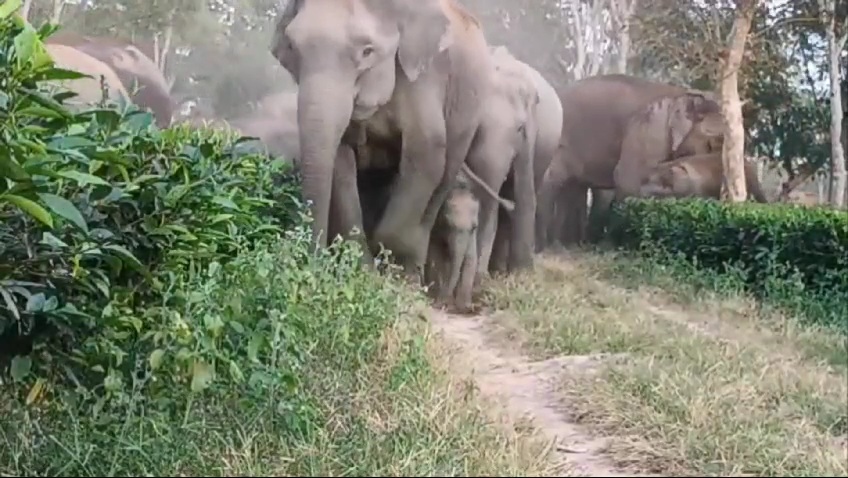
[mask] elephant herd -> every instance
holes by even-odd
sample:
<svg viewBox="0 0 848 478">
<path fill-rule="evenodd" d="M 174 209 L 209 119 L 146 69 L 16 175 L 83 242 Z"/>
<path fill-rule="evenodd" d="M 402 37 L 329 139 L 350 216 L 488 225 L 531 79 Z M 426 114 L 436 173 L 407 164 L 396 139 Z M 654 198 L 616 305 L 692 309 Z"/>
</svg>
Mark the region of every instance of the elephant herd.
<svg viewBox="0 0 848 478">
<path fill-rule="evenodd" d="M 532 268 L 535 253 L 554 243 L 582 239 L 588 189 L 592 189 L 592 215 L 627 196 L 718 196 L 722 177 L 721 154 L 724 126 L 719 103 L 712 93 L 625 75 L 599 75 L 575 81 L 557 90 L 536 70 L 512 55 L 505 47 L 489 45 L 477 18 L 453 0 L 291 0 L 277 19 L 270 51 L 298 84 L 297 92 L 274 94 L 253 114 L 229 123 L 244 134 L 258 137 L 272 152 L 293 158 L 302 175 L 303 195 L 311 208 L 313 238 L 321 248 L 338 235 L 362 242 L 368 264 L 383 246 L 412 277 L 433 283 L 440 299 L 462 310 L 470 309 L 472 290 L 486 274 Z M 135 46 L 68 35 L 69 40 L 55 42 L 104 63 L 118 75 L 124 96 L 129 75 L 148 89 L 147 96 L 130 98 L 153 111 L 158 121 L 173 110 L 164 82 L 147 70 L 149 59 Z M 757 177 L 746 168 L 749 189 L 756 200 L 765 202 Z"/>
</svg>

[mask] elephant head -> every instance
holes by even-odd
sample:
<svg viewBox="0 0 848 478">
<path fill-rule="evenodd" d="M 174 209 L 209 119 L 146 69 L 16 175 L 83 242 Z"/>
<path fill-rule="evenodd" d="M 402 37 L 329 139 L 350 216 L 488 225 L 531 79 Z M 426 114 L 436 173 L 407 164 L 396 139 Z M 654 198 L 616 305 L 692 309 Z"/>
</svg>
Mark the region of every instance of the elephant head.
<svg viewBox="0 0 848 478">
<path fill-rule="evenodd" d="M 291 0 L 278 19 L 272 40 L 271 53 L 298 83 L 298 117 L 304 197 L 312 202 L 313 233 L 317 236 L 327 229 L 334 159 L 343 134 L 351 121 L 368 119 L 393 97 L 397 71 L 413 82 L 429 66 L 434 56 L 448 48 L 453 41 L 448 18 L 442 7 L 443 0 Z M 325 235 L 319 239 L 319 245 L 325 245 L 327 240 Z"/>
<path fill-rule="evenodd" d="M 643 176 L 652 168 L 660 163 L 671 159 L 696 126 L 708 118 L 720 117 L 721 109 L 711 93 L 694 90 L 685 90 L 681 93 L 661 97 L 631 115 L 625 125 L 624 134 L 621 145 L 621 154 L 619 162 L 615 169 L 613 178 L 615 185 L 617 199 L 638 195 Z"/>
<path fill-rule="evenodd" d="M 708 114 L 699 122 L 694 125 L 672 154 L 674 158 L 720 152 L 723 146 L 724 132 L 724 121 L 720 112 L 713 112 Z"/>
</svg>

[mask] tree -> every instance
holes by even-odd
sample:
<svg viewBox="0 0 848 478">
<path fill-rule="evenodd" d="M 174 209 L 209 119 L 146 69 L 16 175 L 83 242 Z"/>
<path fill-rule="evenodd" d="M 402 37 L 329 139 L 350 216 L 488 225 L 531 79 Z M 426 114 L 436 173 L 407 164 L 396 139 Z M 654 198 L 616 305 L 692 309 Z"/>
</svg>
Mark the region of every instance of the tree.
<svg viewBox="0 0 848 478">
<path fill-rule="evenodd" d="M 737 0 L 736 15 L 727 51 L 721 57 L 721 77 L 720 84 L 722 113 L 725 124 L 725 132 L 722 155 L 724 174 L 723 188 L 728 199 L 734 202 L 746 201 L 747 194 L 744 167 L 744 154 L 745 134 L 743 123 L 741 101 L 739 95 L 738 81 L 739 71 L 745 51 L 745 47 L 757 5 L 757 0 Z"/>
<path fill-rule="evenodd" d="M 828 48 L 828 65 L 830 84 L 830 112 L 831 158 L 830 162 L 831 172 L 829 202 L 836 207 L 844 207 L 846 190 L 846 168 L 844 147 L 842 141 L 843 105 L 840 81 L 840 57 L 848 38 L 848 20 L 844 20 L 840 26 L 837 21 L 836 0 L 818 0 L 826 33 Z"/>
</svg>

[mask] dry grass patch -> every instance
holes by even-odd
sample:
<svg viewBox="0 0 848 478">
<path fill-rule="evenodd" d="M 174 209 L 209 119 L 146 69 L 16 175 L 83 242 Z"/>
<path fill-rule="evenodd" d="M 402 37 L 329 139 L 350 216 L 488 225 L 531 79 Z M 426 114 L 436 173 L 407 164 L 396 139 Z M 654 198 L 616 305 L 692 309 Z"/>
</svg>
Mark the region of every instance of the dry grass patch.
<svg viewBox="0 0 848 478">
<path fill-rule="evenodd" d="M 784 323 L 762 322 L 756 306 L 741 297 L 729 300 L 716 296 L 679 298 L 655 289 L 627 290 L 599 278 L 610 272 L 608 259 L 589 254 L 572 254 L 566 257 L 543 257 L 536 271 L 489 283 L 485 302 L 501 311 L 493 315 L 502 339 L 517 341 L 538 356 L 625 352 L 628 359 L 604 364 L 597 374 L 573 374 L 562 379 L 561 393 L 578 421 L 593 425 L 600 432 L 616 437 L 610 450 L 620 465 L 633 465 L 657 473 L 728 475 L 748 474 L 774 476 L 843 476 L 848 474 L 848 452 L 843 438 L 848 434 L 848 376 L 844 368 L 830 366 L 824 357 L 809 354 L 810 343 L 828 344 L 838 351 L 841 338 L 829 336 L 825 331 L 805 330 Z M 621 260 L 615 262 L 621 275 Z"/>
</svg>

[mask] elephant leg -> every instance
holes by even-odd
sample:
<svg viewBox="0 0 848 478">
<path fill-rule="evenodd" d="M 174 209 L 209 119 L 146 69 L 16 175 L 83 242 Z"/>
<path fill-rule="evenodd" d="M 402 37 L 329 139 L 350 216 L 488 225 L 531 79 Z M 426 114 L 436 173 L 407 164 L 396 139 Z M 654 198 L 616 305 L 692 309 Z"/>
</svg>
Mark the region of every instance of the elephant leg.
<svg viewBox="0 0 848 478">
<path fill-rule="evenodd" d="M 442 302 L 442 297 L 448 297 L 445 275 L 445 271 L 448 265 L 449 257 L 445 252 L 445 248 L 440 237 L 434 235 L 429 242 L 428 251 L 424 270 L 425 282 L 428 288 L 428 295 Z"/>
<path fill-rule="evenodd" d="M 467 246 L 462 264 L 461 274 L 455 295 L 455 305 L 458 312 L 467 313 L 472 310 L 472 298 L 478 265 L 477 240 L 475 232 L 469 232 L 465 234 L 467 238 Z"/>
<path fill-rule="evenodd" d="M 470 234 L 466 231 L 451 228 L 448 241 L 449 257 L 449 261 L 450 267 L 446 286 L 442 291 L 442 300 L 448 300 L 454 297 L 456 293 L 467 251 L 469 247 Z"/>
<path fill-rule="evenodd" d="M 537 252 L 540 252 L 551 245 L 553 239 L 552 230 L 552 226 L 557 213 L 558 206 L 557 201 L 561 188 L 563 171 L 561 165 L 557 162 L 552 162 L 545 174 L 542 182 L 542 186 L 538 194 L 536 216 Z"/>
<path fill-rule="evenodd" d="M 556 237 L 563 246 L 568 246 L 579 243 L 582 239 L 586 213 L 586 196 L 587 188 L 575 181 L 569 181 L 562 186 L 556 199 L 557 207 L 557 212 L 552 229 Z"/>
<path fill-rule="evenodd" d="M 400 165 L 395 186 L 382 217 L 375 230 L 374 239 L 392 251 L 408 274 L 418 274 L 426 258 L 430 234 L 439 210 L 453 185 L 461 164 L 448 164 L 447 138 L 441 100 L 434 89 L 412 88 L 404 99 L 409 102 L 403 109 L 407 115 L 401 119 L 402 140 Z"/>
<path fill-rule="evenodd" d="M 592 188 L 592 196 L 593 198 L 588 220 L 587 235 L 588 242 L 592 244 L 596 244 L 600 242 L 604 235 L 609 218 L 611 204 L 613 199 L 613 191 L 600 189 L 596 188 Z"/>
<path fill-rule="evenodd" d="M 365 264 L 373 265 L 373 257 L 368 246 L 364 231 L 360 198 L 357 185 L 356 162 L 353 151 L 348 146 L 339 146 L 334 166 L 330 207 L 331 224 L 328 229 L 332 236 L 328 236 L 328 243 L 334 240 L 336 234 L 345 238 L 357 241 L 361 245 L 363 252 L 362 260 Z"/>
<path fill-rule="evenodd" d="M 498 208 L 498 214 L 495 238 L 493 245 L 489 268 L 490 273 L 506 273 L 508 270 L 508 265 L 510 249 L 510 240 L 511 230 L 510 219 L 507 213 L 502 208 Z"/>
<path fill-rule="evenodd" d="M 533 268 L 533 256 L 535 249 L 535 214 L 537 207 L 534 180 L 534 173 L 532 159 L 534 150 L 532 144 L 528 144 L 517 156 L 513 164 L 513 197 L 516 207 L 511 217 L 511 232 L 508 268 L 510 272 Z"/>
<path fill-rule="evenodd" d="M 489 274 L 489 266 L 494 243 L 496 238 L 498 218 L 498 205 L 492 200 L 481 199 L 480 204 L 480 213 L 478 233 L 476 235 L 477 248 L 475 248 L 479 253 L 479 258 L 477 262 L 477 266 L 478 270 L 476 274 L 475 285 L 479 285 L 482 281 L 483 277 Z"/>
</svg>

